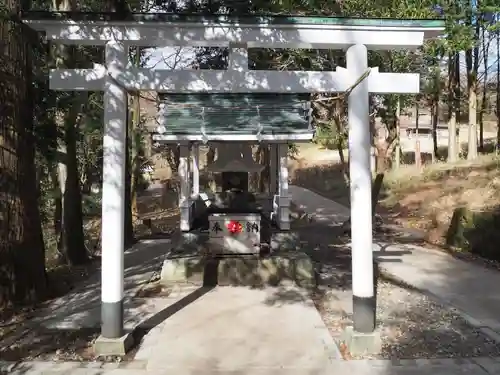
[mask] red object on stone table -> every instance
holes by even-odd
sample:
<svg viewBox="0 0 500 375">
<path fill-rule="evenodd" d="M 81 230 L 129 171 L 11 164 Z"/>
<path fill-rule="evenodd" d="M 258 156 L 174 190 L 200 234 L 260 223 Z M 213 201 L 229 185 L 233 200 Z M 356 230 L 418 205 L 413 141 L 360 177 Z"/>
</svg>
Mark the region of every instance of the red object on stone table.
<svg viewBox="0 0 500 375">
<path fill-rule="evenodd" d="M 233 220 L 227 224 L 227 228 L 231 234 L 236 234 L 241 233 L 241 232 L 243 228 L 242 224 L 237 221 Z"/>
</svg>

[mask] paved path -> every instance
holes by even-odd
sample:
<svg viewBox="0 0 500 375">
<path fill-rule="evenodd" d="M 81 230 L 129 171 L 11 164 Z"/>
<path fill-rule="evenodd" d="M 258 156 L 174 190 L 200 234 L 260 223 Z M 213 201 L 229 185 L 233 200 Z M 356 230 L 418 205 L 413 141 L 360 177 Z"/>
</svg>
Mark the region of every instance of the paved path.
<svg viewBox="0 0 500 375">
<path fill-rule="evenodd" d="M 442 252 L 408 244 L 374 243 L 374 250 L 383 270 L 400 280 L 427 293 L 436 299 L 455 308 L 474 326 L 479 328 L 490 337 L 500 341 L 500 279 L 500 272 L 485 268 L 479 265 L 464 261 Z M 292 201 L 313 217 L 323 222 L 330 220 L 330 225 L 336 225 L 349 216 L 349 209 L 304 188 L 291 186 Z"/>
<path fill-rule="evenodd" d="M 335 226 L 339 225 L 344 221 L 350 217 L 350 210 L 344 206 L 340 204 L 315 193 L 307 189 L 297 186 L 291 185 L 289 188 L 293 203 L 301 210 L 306 213 L 316 221 L 321 223 L 324 225 L 330 225 Z"/>
<path fill-rule="evenodd" d="M 148 318 L 152 313 L 156 312 L 149 300 L 134 298 L 138 291 L 150 280 L 153 275 L 159 271 L 163 260 L 171 245 L 171 241 L 167 239 L 155 240 L 143 240 L 125 251 L 124 260 L 124 316 L 126 329 L 133 329 L 140 322 Z M 100 327 L 101 321 L 100 309 L 101 305 L 101 275 L 99 271 L 70 293 L 54 300 L 44 309 L 38 311 L 37 316 L 32 322 L 36 324 L 40 324 L 48 328 L 63 329 L 77 329 L 82 327 L 89 328 Z"/>
<path fill-rule="evenodd" d="M 156 371 L 171 370 L 173 374 L 188 371 L 195 373 L 204 373 L 212 371 L 223 371 L 245 373 L 265 369 L 277 371 L 288 369 L 291 373 L 314 374 L 330 368 L 333 359 L 340 359 L 340 354 L 312 301 L 306 291 L 293 287 L 255 289 L 247 287 L 217 287 L 194 290 L 175 304 L 181 309 L 163 321 L 155 331 L 148 334 L 136 355 L 135 359 L 147 361 L 146 370 Z"/>
</svg>

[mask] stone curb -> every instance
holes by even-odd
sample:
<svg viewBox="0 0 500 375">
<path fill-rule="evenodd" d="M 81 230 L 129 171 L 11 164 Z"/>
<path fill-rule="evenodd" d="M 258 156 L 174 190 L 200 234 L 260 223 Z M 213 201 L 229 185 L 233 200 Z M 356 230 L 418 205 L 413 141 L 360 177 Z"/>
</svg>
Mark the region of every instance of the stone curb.
<svg viewBox="0 0 500 375">
<path fill-rule="evenodd" d="M 351 360 L 335 359 L 331 358 L 332 369 L 347 367 L 363 367 L 365 374 L 367 369 L 369 373 L 379 373 L 373 370 L 380 369 L 397 371 L 400 370 L 429 370 L 429 368 L 444 368 L 449 371 L 458 368 L 471 370 L 481 368 L 489 373 L 488 367 L 495 369 L 500 365 L 500 357 L 473 357 L 469 358 L 437 358 L 429 359 L 425 358 L 409 359 L 378 359 Z M 116 363 L 102 362 L 61 362 L 39 361 L 28 361 L 18 362 L 0 361 L 0 374 L 8 374 L 12 373 L 29 374 L 69 373 L 73 371 L 79 374 L 82 369 L 86 375 L 94 374 L 93 370 L 102 375 L 104 371 L 112 371 L 113 374 L 118 374 L 122 372 L 128 374 L 152 374 L 153 372 L 147 370 L 147 361 L 136 361 Z M 182 373 L 182 369 L 170 369 L 175 373 Z"/>
<path fill-rule="evenodd" d="M 328 328 L 324 324 L 323 320 L 321 316 L 318 318 L 323 322 L 323 326 L 319 328 L 315 328 L 319 337 L 322 342 L 329 359 L 331 363 L 336 363 L 334 362 L 338 360 L 342 360 L 343 357 L 337 342 L 330 332 Z M 320 314 L 316 307 L 315 308 L 319 316 Z"/>
<path fill-rule="evenodd" d="M 86 362 L 69 361 L 65 362 L 45 361 L 21 361 L 17 362 L 11 361 L 0 361 L 0 374 L 8 374 L 18 370 L 22 373 L 32 370 L 33 371 L 68 371 L 76 369 L 87 369 L 116 370 L 120 369 L 127 370 L 145 370 L 147 365 L 147 361 L 139 361 L 107 362 L 100 361 Z"/>
</svg>

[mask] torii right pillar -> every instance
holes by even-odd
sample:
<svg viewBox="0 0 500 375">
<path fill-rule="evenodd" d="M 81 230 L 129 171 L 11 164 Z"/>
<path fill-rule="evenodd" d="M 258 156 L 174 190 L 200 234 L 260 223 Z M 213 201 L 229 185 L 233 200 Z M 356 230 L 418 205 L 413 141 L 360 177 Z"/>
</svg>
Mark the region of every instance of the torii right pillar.
<svg viewBox="0 0 500 375">
<path fill-rule="evenodd" d="M 371 153 L 369 114 L 369 101 L 368 80 L 364 79 L 351 93 L 348 98 L 349 141 L 350 175 L 351 186 L 350 190 L 351 212 L 352 275 L 353 301 L 353 316 L 354 330 L 361 333 L 369 333 L 375 331 L 376 305 L 374 292 L 371 198 L 371 165 L 370 161 Z M 367 48 L 363 45 L 356 45 L 349 48 L 346 55 L 347 69 L 351 74 L 359 77 L 368 70 L 367 59 Z"/>
<path fill-rule="evenodd" d="M 353 308 L 353 327 L 348 327 L 344 333 L 344 341 L 353 354 L 364 352 L 377 352 L 380 347 L 380 336 L 376 330 L 376 300 L 374 284 L 374 270 L 372 236 L 371 192 L 372 188 L 371 167 L 371 151 L 369 113 L 369 79 L 365 79 L 353 89 L 348 98 L 349 144 L 350 176 L 351 230 L 352 272 Z M 354 45 L 347 50 L 346 57 L 347 72 L 358 78 L 368 70 L 368 59 L 367 48 L 363 45 Z"/>
<path fill-rule="evenodd" d="M 350 93 L 348 100 L 350 179 L 351 227 L 352 277 L 353 303 L 353 326 L 345 330 L 343 339 L 352 354 L 373 353 L 379 352 L 381 344 L 380 334 L 376 329 L 376 301 L 374 271 L 375 267 L 373 254 L 372 217 L 372 206 L 371 139 L 369 105 L 369 93 L 388 94 L 419 93 L 419 75 L 409 73 L 379 73 L 378 68 L 371 68 L 368 77 L 361 81 Z M 362 75 L 368 71 L 368 53 L 365 45 L 358 44 L 350 47 L 346 54 L 346 69 L 337 68 L 338 72 L 348 75 L 352 83 L 356 82 Z"/>
</svg>

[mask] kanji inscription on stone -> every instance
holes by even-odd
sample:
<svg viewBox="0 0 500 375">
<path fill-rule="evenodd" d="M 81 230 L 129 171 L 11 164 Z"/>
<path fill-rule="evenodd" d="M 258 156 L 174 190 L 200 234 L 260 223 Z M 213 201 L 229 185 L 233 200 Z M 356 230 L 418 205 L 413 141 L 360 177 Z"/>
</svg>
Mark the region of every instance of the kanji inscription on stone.
<svg viewBox="0 0 500 375">
<path fill-rule="evenodd" d="M 258 253 L 261 241 L 260 234 L 261 225 L 260 218 L 260 214 L 247 214 L 217 213 L 209 215 L 209 235 L 212 251 L 219 253 L 245 253 L 249 254 Z M 231 223 L 238 223 L 241 227 L 241 231 L 231 232 Z"/>
<path fill-rule="evenodd" d="M 211 226 L 211 231 L 217 233 L 221 232 L 224 230 L 221 227 L 219 222 L 214 222 L 212 228 Z"/>
<path fill-rule="evenodd" d="M 246 231 L 249 232 L 258 233 L 259 231 L 259 225 L 255 222 L 247 222 L 246 225 Z"/>
</svg>

